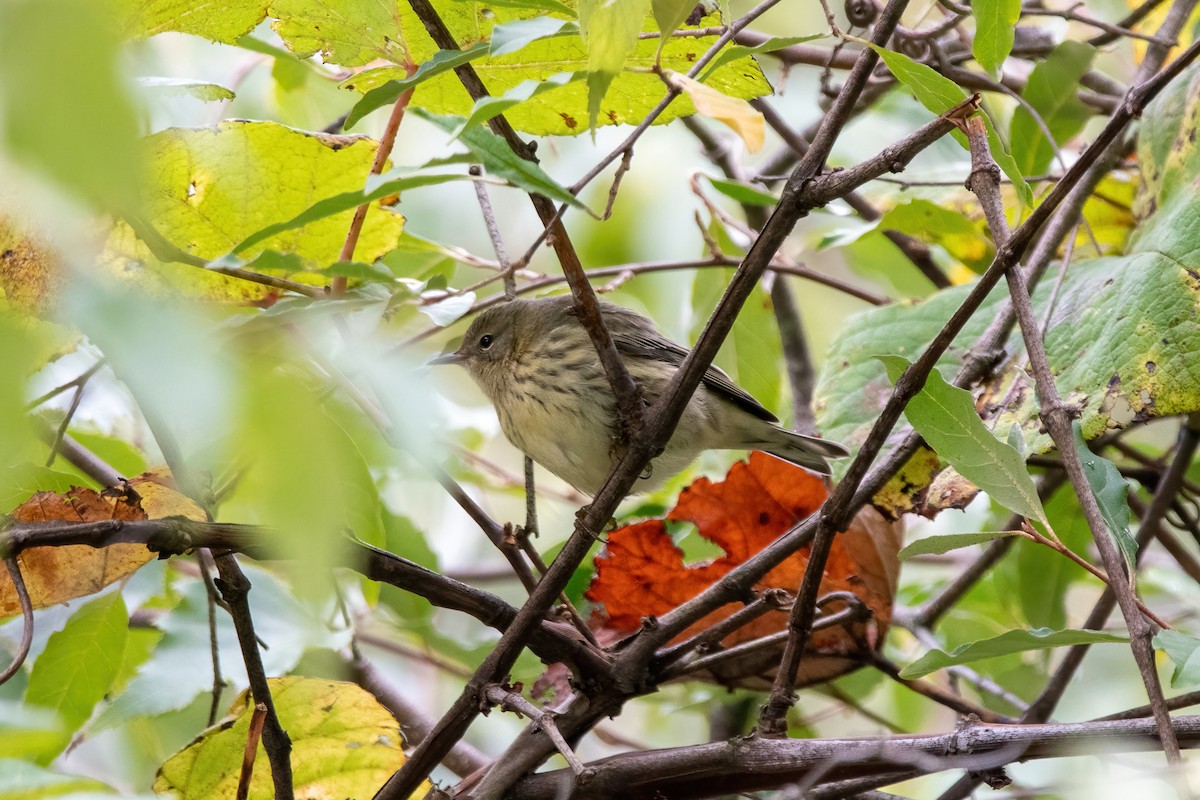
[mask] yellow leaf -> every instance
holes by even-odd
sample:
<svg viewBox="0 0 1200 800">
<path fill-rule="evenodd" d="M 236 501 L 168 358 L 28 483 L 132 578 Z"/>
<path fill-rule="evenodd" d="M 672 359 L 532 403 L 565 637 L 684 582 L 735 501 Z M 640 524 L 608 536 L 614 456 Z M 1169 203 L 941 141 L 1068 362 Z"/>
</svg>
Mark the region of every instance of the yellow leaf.
<svg viewBox="0 0 1200 800">
<path fill-rule="evenodd" d="M 291 760 L 296 797 L 314 798 L 369 798 L 405 761 L 398 722 L 374 697 L 353 683 L 288 676 L 269 680 L 269 688 L 281 722 L 292 742 Z M 164 763 L 153 786 L 155 792 L 169 793 L 184 800 L 232 800 L 235 796 L 255 703 L 244 691 L 232 705 L 230 716 L 205 732 Z M 274 797 L 270 768 L 260 740 L 249 792 L 250 800 L 265 800 Z M 413 796 L 422 797 L 430 789 L 427 781 Z"/>
<path fill-rule="evenodd" d="M 688 94 L 699 113 L 721 122 L 730 127 L 744 142 L 751 153 L 757 152 L 763 146 L 765 134 L 765 123 L 762 114 L 755 110 L 747 101 L 724 94 L 709 86 L 676 72 L 668 72 L 668 79 L 673 87 Z"/>
</svg>

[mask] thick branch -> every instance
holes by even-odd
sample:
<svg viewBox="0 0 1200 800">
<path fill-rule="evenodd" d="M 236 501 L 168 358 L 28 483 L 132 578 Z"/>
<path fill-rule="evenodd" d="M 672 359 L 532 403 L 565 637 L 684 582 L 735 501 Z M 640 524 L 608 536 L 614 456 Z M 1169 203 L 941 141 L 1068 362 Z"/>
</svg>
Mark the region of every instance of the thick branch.
<svg viewBox="0 0 1200 800">
<path fill-rule="evenodd" d="M 747 738 L 680 748 L 627 753 L 587 764 L 595 772 L 588 784 L 575 792 L 574 798 L 703 798 L 776 787 L 801 780 L 816 770 L 823 770 L 822 782 L 889 774 L 915 766 L 922 775 L 954 769 L 984 770 L 1008 764 L 1017 752 L 1027 759 L 1067 757 L 1102 752 L 1139 752 L 1157 748 L 1154 722 L 1145 719 L 1053 725 L 970 725 L 951 733 L 928 736 L 899 736 L 886 739 L 826 739 L 814 740 Z M 530 776 L 516 785 L 510 795 L 513 800 L 552 800 L 575 776 L 567 769 Z M 1187 747 L 1200 746 L 1200 715 L 1174 718 L 1173 729 Z"/>
</svg>

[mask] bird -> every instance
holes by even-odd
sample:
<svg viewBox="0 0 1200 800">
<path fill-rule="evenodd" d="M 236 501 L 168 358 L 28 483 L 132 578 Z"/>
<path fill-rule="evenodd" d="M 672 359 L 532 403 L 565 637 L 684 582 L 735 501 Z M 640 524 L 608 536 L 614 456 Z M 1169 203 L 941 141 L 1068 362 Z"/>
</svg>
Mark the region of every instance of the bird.
<svg viewBox="0 0 1200 800">
<path fill-rule="evenodd" d="M 433 359 L 430 363 L 462 365 L 494 407 L 507 440 L 533 460 L 587 496 L 595 496 L 622 453 L 617 444 L 618 421 L 616 400 L 591 338 L 577 316 L 572 295 L 514 299 L 489 308 L 475 317 L 458 348 Z M 633 493 L 649 492 L 686 467 L 704 450 L 759 450 L 821 475 L 830 475 L 828 459 L 848 456 L 849 450 L 837 442 L 800 434 L 780 427 L 776 417 L 718 367 L 708 367 L 668 443 L 633 486 Z M 600 312 L 617 350 L 633 380 L 639 384 L 646 402 L 653 404 L 665 390 L 690 351 L 661 334 L 651 319 L 611 302 L 598 300 Z"/>
</svg>

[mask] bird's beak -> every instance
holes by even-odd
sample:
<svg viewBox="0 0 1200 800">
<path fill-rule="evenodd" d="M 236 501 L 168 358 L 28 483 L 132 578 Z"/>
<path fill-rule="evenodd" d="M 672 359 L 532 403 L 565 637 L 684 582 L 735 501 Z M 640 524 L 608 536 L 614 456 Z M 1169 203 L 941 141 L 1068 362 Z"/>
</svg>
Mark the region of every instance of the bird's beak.
<svg viewBox="0 0 1200 800">
<path fill-rule="evenodd" d="M 432 359 L 427 364 L 431 366 L 436 365 L 444 365 L 461 364 L 465 357 L 461 352 L 455 351 L 446 353 Z"/>
</svg>

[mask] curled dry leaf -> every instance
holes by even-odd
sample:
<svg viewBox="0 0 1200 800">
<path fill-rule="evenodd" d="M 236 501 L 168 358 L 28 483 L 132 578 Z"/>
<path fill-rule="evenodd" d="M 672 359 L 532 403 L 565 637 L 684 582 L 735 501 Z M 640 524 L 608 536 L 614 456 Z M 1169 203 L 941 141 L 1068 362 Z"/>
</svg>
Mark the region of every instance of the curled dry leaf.
<svg viewBox="0 0 1200 800">
<path fill-rule="evenodd" d="M 41 608 L 91 594 L 130 574 L 156 556 L 142 544 L 117 544 L 98 549 L 85 545 L 29 548 L 18 555 L 17 559 L 34 608 Z M 206 516 L 201 508 L 185 496 L 174 490 L 169 475 L 164 470 L 144 473 L 128 482 L 141 498 L 132 502 L 124 497 L 107 497 L 91 489 L 74 487 L 66 493 L 38 492 L 11 513 L 12 521 L 19 523 L 46 522 L 82 523 L 116 519 L 128 521 L 181 516 L 195 520 L 205 520 Z M 0 574 L 0 619 L 20 613 L 20 605 L 10 575 L 4 569 Z"/>
<path fill-rule="evenodd" d="M 639 628 L 645 618 L 662 615 L 695 596 L 818 508 L 827 495 L 823 480 L 794 466 L 756 451 L 748 461 L 735 464 L 721 483 L 700 479 L 684 490 L 665 520 L 694 522 L 701 536 L 723 549 L 724 555 L 703 564 L 686 565 L 663 520 L 657 519 L 626 526 L 610 534 L 604 553 L 596 559 L 597 573 L 586 596 L 600 605 L 591 622 L 601 633 L 631 633 Z M 820 588 L 820 595 L 846 590 L 858 597 L 873 614 L 868 620 L 816 632 L 801 667 L 798 686 L 830 679 L 858 666 L 857 653 L 878 647 L 889 623 L 898 574 L 902 527 L 867 507 L 835 541 Z M 769 687 L 783 647 L 781 641 L 692 676 L 726 685 L 754 688 Z M 720 648 L 727 648 L 787 630 L 788 609 L 776 609 L 722 638 Z M 793 596 L 798 589 L 809 557 L 807 546 L 770 571 L 754 589 L 783 589 Z M 714 625 L 743 606 L 732 603 L 703 618 L 675 639 L 680 642 Z M 842 602 L 831 602 L 825 610 L 834 612 L 845 606 Z"/>
</svg>

